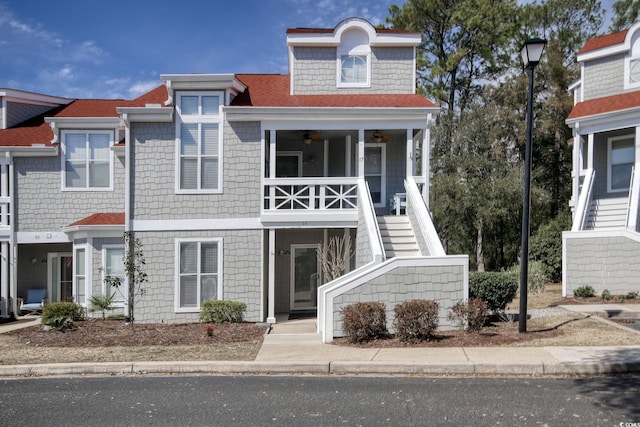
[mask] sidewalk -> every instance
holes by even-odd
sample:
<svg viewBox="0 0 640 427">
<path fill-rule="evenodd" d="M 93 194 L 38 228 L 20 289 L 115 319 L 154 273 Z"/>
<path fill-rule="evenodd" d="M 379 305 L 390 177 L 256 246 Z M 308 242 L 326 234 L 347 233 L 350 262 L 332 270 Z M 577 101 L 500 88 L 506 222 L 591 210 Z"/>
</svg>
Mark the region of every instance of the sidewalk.
<svg viewBox="0 0 640 427">
<path fill-rule="evenodd" d="M 315 332 L 315 318 L 274 324 L 270 333 L 266 335 L 262 347 L 254 361 L 145 362 L 83 363 L 0 366 L 0 377 L 35 375 L 112 374 L 224 373 L 229 374 L 295 374 L 432 375 L 506 375 L 531 376 L 554 375 L 589 375 L 640 372 L 640 346 L 596 347 L 461 347 L 439 348 L 390 348 L 368 349 L 322 344 L 320 336 Z M 16 326 L 17 322 L 0 325 L 0 333 L 7 332 L 9 327 L 22 327 L 40 320 L 36 318 Z M 592 307 L 593 312 L 581 305 L 577 311 L 591 313 L 603 310 L 619 310 L 607 304 L 606 308 Z M 629 305 L 622 306 L 632 312 Z"/>
</svg>

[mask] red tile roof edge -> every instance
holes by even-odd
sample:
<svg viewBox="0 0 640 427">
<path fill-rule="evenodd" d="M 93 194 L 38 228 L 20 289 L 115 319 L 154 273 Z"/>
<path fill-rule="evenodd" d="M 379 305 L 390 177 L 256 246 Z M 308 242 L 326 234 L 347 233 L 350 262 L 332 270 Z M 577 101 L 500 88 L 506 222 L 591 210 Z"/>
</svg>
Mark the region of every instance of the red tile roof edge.
<svg viewBox="0 0 640 427">
<path fill-rule="evenodd" d="M 624 30 L 617 32 L 593 38 L 587 41 L 581 49 L 576 53 L 580 54 L 607 47 L 622 43 L 624 42 L 627 34 L 628 30 Z"/>
<path fill-rule="evenodd" d="M 125 220 L 125 212 L 120 212 L 118 213 L 95 213 L 89 216 L 79 220 L 66 227 L 93 226 L 105 226 L 120 225 L 124 226 Z"/>
<path fill-rule="evenodd" d="M 637 91 L 593 99 L 581 102 L 575 105 L 567 118 L 569 120 L 571 120 L 624 110 L 640 107 L 640 90 Z"/>
</svg>

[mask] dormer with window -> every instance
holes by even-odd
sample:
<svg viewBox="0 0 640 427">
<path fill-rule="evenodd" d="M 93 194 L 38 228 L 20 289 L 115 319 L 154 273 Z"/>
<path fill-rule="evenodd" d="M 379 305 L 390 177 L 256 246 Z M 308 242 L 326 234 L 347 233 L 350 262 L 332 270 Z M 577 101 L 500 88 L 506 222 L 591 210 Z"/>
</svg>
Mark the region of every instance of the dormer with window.
<svg viewBox="0 0 640 427">
<path fill-rule="evenodd" d="M 358 18 L 344 20 L 333 29 L 318 29 L 296 28 L 287 30 L 287 42 L 289 49 L 290 95 L 359 94 L 415 94 L 416 81 L 415 62 L 416 48 L 421 42 L 420 34 L 397 30 L 377 29 L 368 22 Z"/>
</svg>

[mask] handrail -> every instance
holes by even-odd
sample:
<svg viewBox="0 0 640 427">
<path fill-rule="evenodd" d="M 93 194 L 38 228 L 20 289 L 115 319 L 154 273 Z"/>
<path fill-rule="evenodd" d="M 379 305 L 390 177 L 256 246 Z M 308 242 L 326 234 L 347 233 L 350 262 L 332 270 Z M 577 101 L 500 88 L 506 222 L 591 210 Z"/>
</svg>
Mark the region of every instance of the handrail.
<svg viewBox="0 0 640 427">
<path fill-rule="evenodd" d="M 577 207 L 576 205 L 575 217 L 571 231 L 579 231 L 585 228 L 591 203 L 593 187 L 595 180 L 595 171 L 591 169 L 587 169 L 585 172 L 585 177 L 579 197 Z"/>
<path fill-rule="evenodd" d="M 638 212 L 638 206 L 640 202 L 640 173 L 636 174 L 635 167 L 634 165 L 632 168 L 628 200 L 626 224 L 626 228 L 632 231 L 636 231 L 637 226 Z"/>
<path fill-rule="evenodd" d="M 359 204 L 365 223 L 370 242 L 373 257 L 372 261 L 375 263 L 379 263 L 385 260 L 386 256 L 385 257 L 384 247 L 377 220 L 376 220 L 374 207 L 367 182 L 361 177 L 358 181 L 358 194 L 360 199 Z"/>
<path fill-rule="evenodd" d="M 446 254 L 431 218 L 430 212 L 421 196 L 416 183 L 413 177 L 408 177 L 405 181 L 405 186 L 407 197 L 407 206 L 411 206 L 414 210 L 420 231 L 429 251 L 429 255 L 434 256 L 445 256 Z"/>
<path fill-rule="evenodd" d="M 266 203 L 266 211 L 294 210 L 357 210 L 357 193 L 358 177 L 331 177 L 327 178 L 309 177 L 301 178 L 264 178 L 263 183 L 267 190 L 264 194 L 264 199 Z"/>
</svg>

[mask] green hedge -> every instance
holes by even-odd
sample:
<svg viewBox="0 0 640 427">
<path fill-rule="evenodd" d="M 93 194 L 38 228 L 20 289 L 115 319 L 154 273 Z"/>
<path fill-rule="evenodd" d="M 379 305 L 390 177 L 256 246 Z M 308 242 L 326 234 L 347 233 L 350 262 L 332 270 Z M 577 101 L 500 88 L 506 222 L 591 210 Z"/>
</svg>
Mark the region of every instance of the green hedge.
<svg viewBox="0 0 640 427">
<path fill-rule="evenodd" d="M 489 310 L 504 310 L 507 304 L 513 300 L 518 290 L 518 279 L 512 274 L 504 272 L 469 272 L 469 298 L 478 298 L 487 303 Z"/>
<path fill-rule="evenodd" d="M 246 311 L 246 304 L 242 302 L 225 300 L 210 300 L 204 301 L 201 305 L 200 316 L 200 321 L 204 323 L 222 323 L 224 322 L 239 323 L 243 321 L 244 312 Z"/>
<path fill-rule="evenodd" d="M 44 305 L 41 320 L 44 325 L 57 330 L 68 328 L 72 327 L 74 321 L 82 320 L 85 314 L 84 309 L 78 304 L 71 302 L 52 302 Z"/>
</svg>

